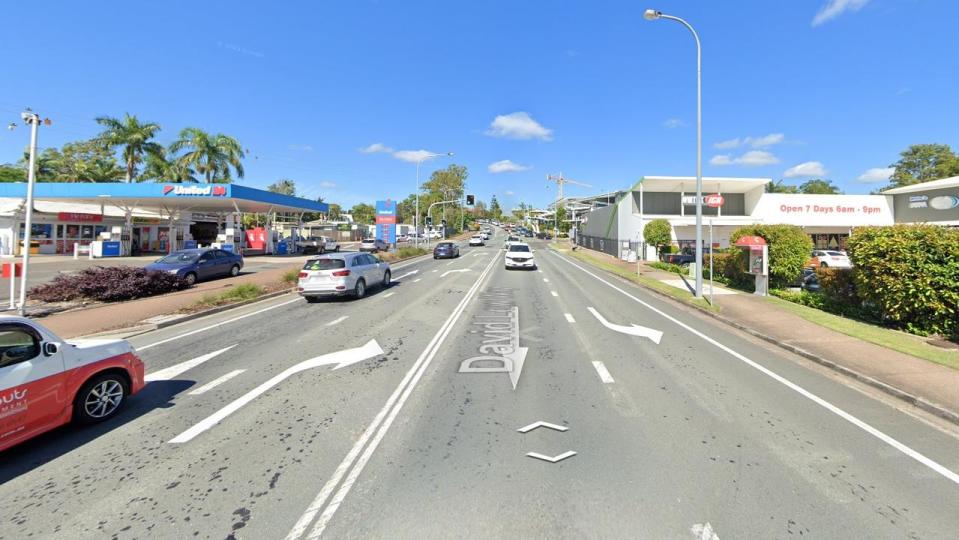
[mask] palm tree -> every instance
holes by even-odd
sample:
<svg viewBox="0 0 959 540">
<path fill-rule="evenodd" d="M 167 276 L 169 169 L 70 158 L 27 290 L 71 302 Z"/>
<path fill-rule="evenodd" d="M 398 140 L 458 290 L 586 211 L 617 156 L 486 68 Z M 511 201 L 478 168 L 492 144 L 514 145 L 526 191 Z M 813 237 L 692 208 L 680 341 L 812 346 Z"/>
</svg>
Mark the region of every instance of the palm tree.
<svg viewBox="0 0 959 540">
<path fill-rule="evenodd" d="M 195 176 L 196 172 L 186 164 L 176 159 L 169 159 L 164 155 L 149 154 L 147 157 L 145 167 L 141 177 L 148 180 L 152 180 L 158 182 L 171 182 L 175 183 L 198 182 Z"/>
<path fill-rule="evenodd" d="M 145 155 L 160 154 L 164 148 L 159 144 L 151 141 L 161 128 L 159 124 L 151 122 L 141 123 L 136 116 L 131 116 L 127 112 L 122 120 L 111 117 L 99 117 L 94 120 L 106 129 L 100 134 L 99 139 L 110 148 L 123 147 L 122 155 L 126 168 L 126 182 L 133 182 L 136 172 L 137 165 L 143 161 Z"/>
<path fill-rule="evenodd" d="M 184 128 L 179 135 L 179 139 L 170 145 L 170 151 L 174 153 L 183 150 L 188 151 L 178 158 L 179 162 L 194 169 L 198 173 L 203 175 L 207 183 L 225 183 L 231 181 L 233 170 L 240 179 L 245 175 L 241 160 L 246 156 L 240 144 L 235 138 L 222 134 L 210 134 L 197 128 Z"/>
</svg>

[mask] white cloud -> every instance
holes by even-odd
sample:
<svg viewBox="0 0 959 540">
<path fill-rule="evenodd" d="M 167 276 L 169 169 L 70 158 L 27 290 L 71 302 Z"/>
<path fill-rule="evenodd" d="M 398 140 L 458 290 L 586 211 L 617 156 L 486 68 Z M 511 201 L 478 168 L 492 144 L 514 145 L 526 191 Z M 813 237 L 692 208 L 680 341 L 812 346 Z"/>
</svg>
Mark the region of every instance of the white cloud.
<svg viewBox="0 0 959 540">
<path fill-rule="evenodd" d="M 323 181 L 321 182 L 320 183 L 320 187 L 327 189 L 333 189 L 337 187 L 337 184 L 333 182 L 329 181 Z"/>
<path fill-rule="evenodd" d="M 376 153 L 392 153 L 394 152 L 393 148 L 386 146 L 381 143 L 374 143 L 364 148 L 360 149 L 360 152 L 369 154 Z"/>
<path fill-rule="evenodd" d="M 497 115 L 490 125 L 490 129 L 485 132 L 488 136 L 524 140 L 533 139 L 537 139 L 548 141 L 552 140 L 552 130 L 544 127 L 532 118 L 529 113 L 520 111 L 504 115 Z"/>
<path fill-rule="evenodd" d="M 714 147 L 718 149 L 730 149 L 739 147 L 742 143 L 741 139 L 737 138 L 719 142 L 714 144 Z"/>
<path fill-rule="evenodd" d="M 809 161 L 807 162 L 801 163 L 785 171 L 783 176 L 786 178 L 813 177 L 819 177 L 826 176 L 828 172 L 822 163 L 817 161 Z"/>
<path fill-rule="evenodd" d="M 779 163 L 779 160 L 771 152 L 756 150 L 752 150 L 734 158 L 727 154 L 721 154 L 713 156 L 709 162 L 712 165 L 720 166 L 735 165 L 739 165 L 749 167 L 764 166 Z"/>
<path fill-rule="evenodd" d="M 892 166 L 887 168 L 870 168 L 863 172 L 857 179 L 858 181 L 866 183 L 879 183 L 888 181 L 891 176 L 896 170 Z"/>
<path fill-rule="evenodd" d="M 835 18 L 846 12 L 854 12 L 859 10 L 867 4 L 870 0 L 829 0 L 826 5 L 821 8 L 812 21 L 811 25 L 815 27 Z"/>
<path fill-rule="evenodd" d="M 670 118 L 663 122 L 664 127 L 672 129 L 686 126 L 686 123 L 679 119 L 675 118 Z"/>
<path fill-rule="evenodd" d="M 519 164 L 507 159 L 508 160 L 503 160 L 492 163 L 488 166 L 488 171 L 493 174 L 496 174 L 510 172 L 519 172 L 531 169 L 532 167 Z"/>
<path fill-rule="evenodd" d="M 288 146 L 290 150 L 310 153 L 314 152 L 314 148 L 308 144 L 292 144 Z"/>
<path fill-rule="evenodd" d="M 420 149 L 422 150 L 401 150 L 393 152 L 392 155 L 397 159 L 412 163 L 423 161 L 436 157 L 436 153 L 426 150 Z"/>
<path fill-rule="evenodd" d="M 508 190 L 504 192 L 504 195 L 508 196 L 512 196 L 516 193 L 512 192 L 514 191 Z"/>
</svg>

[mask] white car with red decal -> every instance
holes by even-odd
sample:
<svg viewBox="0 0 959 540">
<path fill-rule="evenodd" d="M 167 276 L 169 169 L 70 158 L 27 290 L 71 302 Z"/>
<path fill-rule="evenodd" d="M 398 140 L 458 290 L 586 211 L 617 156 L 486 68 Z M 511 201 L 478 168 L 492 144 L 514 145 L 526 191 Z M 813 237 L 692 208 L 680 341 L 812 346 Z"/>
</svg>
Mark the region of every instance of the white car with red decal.
<svg viewBox="0 0 959 540">
<path fill-rule="evenodd" d="M 22 317 L 0 316 L 0 451 L 71 421 L 88 424 L 103 421 L 115 415 L 127 397 L 141 390 L 144 385 L 144 365 L 133 348 L 126 340 L 108 339 L 85 339 L 64 341 L 39 324 Z"/>
</svg>

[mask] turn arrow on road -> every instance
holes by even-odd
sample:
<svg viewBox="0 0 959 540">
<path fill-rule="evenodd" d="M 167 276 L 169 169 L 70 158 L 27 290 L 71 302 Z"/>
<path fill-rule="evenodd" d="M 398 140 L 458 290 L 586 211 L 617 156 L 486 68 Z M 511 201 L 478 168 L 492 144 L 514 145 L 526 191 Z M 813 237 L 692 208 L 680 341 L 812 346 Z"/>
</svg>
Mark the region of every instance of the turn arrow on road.
<svg viewBox="0 0 959 540">
<path fill-rule="evenodd" d="M 604 318 L 599 312 L 592 307 L 586 308 L 606 327 L 612 330 L 626 334 L 647 338 L 653 341 L 654 343 L 659 344 L 663 334 L 663 332 L 642 326 L 634 324 L 630 326 L 619 325 L 611 323 Z"/>
</svg>

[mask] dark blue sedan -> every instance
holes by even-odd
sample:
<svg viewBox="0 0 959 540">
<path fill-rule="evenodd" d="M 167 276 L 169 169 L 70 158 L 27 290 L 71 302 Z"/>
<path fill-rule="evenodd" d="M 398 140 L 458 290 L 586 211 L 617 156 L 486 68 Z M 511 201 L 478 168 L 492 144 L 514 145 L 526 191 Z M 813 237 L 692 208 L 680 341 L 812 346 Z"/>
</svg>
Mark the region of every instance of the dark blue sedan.
<svg viewBox="0 0 959 540">
<path fill-rule="evenodd" d="M 459 247 L 452 242 L 440 242 L 435 247 L 433 253 L 434 259 L 445 258 L 455 258 L 460 256 Z"/>
<path fill-rule="evenodd" d="M 191 285 L 201 280 L 224 276 L 237 276 L 244 265 L 242 255 L 219 249 L 203 248 L 176 251 L 146 266 L 146 270 L 153 270 L 171 273 L 176 275 Z"/>
</svg>

